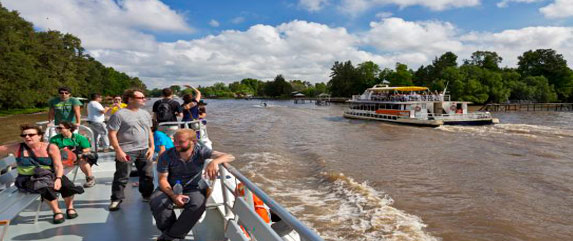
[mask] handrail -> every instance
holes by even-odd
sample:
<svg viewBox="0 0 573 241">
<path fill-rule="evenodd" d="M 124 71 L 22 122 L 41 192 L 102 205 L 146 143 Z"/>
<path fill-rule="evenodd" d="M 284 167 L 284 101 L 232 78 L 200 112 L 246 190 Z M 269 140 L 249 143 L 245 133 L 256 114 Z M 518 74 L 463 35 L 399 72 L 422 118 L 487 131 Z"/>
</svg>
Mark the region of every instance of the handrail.
<svg viewBox="0 0 573 241">
<path fill-rule="evenodd" d="M 302 240 L 315 241 L 324 241 L 321 237 L 297 219 L 284 208 L 271 198 L 263 191 L 259 188 L 241 173 L 235 168 L 229 164 L 225 163 L 224 165 L 226 169 L 240 181 L 252 192 L 257 196 L 275 213 L 284 221 L 294 229 L 302 238 Z"/>
</svg>

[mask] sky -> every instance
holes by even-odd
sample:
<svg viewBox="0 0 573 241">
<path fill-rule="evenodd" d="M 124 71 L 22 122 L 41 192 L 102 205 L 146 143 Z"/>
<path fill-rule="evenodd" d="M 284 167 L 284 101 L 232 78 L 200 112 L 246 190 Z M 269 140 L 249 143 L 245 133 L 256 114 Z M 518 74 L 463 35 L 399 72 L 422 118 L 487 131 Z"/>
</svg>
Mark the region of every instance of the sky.
<svg viewBox="0 0 573 241">
<path fill-rule="evenodd" d="M 39 31 L 56 30 L 79 37 L 87 53 L 105 65 L 139 78 L 150 88 L 161 88 L 176 84 L 211 85 L 217 82 L 231 83 L 246 78 L 253 78 L 269 81 L 280 73 L 288 80 L 299 79 L 313 83 L 328 82 L 333 64 L 350 60 L 355 65 L 371 60 L 382 68 L 394 69 L 397 62 L 402 63 L 415 70 L 422 65 L 431 64 L 434 59 L 449 51 L 457 55 L 460 63 L 476 51 L 496 51 L 503 59 L 501 66 L 516 67 L 519 56 L 530 50 L 551 48 L 563 55 L 571 68 L 573 61 L 573 0 L 219 0 L 0 0 L 3 6 L 10 10 L 16 10 Z"/>
</svg>

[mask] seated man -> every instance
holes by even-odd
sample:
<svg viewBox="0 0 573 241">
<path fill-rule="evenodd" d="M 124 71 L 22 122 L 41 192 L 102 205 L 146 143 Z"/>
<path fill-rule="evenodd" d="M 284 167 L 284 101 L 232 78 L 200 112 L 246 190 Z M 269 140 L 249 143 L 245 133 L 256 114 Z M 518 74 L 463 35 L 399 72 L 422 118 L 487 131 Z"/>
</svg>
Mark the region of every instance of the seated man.
<svg viewBox="0 0 573 241">
<path fill-rule="evenodd" d="M 78 154 L 79 166 L 82 171 L 86 176 L 86 182 L 83 186 L 86 188 L 93 187 L 95 184 L 95 178 L 92 172 L 91 167 L 94 163 L 89 162 L 93 159 L 86 159 L 82 154 L 86 154 L 90 153 L 90 149 L 91 145 L 88 139 L 80 134 L 74 133 L 76 126 L 69 122 L 62 122 L 55 128 L 59 134 L 52 137 L 49 142 L 55 144 L 59 149 L 67 148 L 73 151 Z"/>
<path fill-rule="evenodd" d="M 213 180 L 217 176 L 219 164 L 230 162 L 235 159 L 232 155 L 220 152 L 214 151 L 201 145 L 197 145 L 196 132 L 189 129 L 180 129 L 175 133 L 174 140 L 175 148 L 169 149 L 159 157 L 157 168 L 159 175 L 159 189 L 152 194 L 150 204 L 151 210 L 156 221 L 157 227 L 162 233 L 158 240 L 163 240 L 184 239 L 188 233 L 199 219 L 205 210 L 206 198 L 206 188 L 200 187 L 201 173 L 206 159 L 213 158 L 205 169 L 206 175 Z M 172 189 L 178 181 L 183 187 L 183 194 L 176 194 Z M 184 209 L 178 219 L 173 210 L 174 206 L 176 206 Z"/>
</svg>

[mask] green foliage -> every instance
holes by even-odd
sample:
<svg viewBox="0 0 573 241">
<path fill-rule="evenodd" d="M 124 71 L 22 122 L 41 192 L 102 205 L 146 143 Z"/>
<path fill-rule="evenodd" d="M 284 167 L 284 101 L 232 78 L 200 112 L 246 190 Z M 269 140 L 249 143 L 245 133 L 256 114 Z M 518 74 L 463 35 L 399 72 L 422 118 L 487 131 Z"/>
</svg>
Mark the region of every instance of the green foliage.
<svg viewBox="0 0 573 241">
<path fill-rule="evenodd" d="M 534 51 L 531 50 L 526 52 L 521 56 L 518 57 L 519 61 L 517 71 L 523 76 L 543 76 L 547 79 L 549 84 L 554 86 L 558 96 L 558 99 L 562 101 L 573 100 L 573 71 L 567 66 L 567 62 L 561 54 L 557 54 L 555 50 L 549 49 L 538 49 Z"/>
<path fill-rule="evenodd" d="M 331 69 L 330 80 L 328 83 L 328 88 L 333 96 L 342 97 L 349 97 L 354 94 L 359 94 L 365 89 L 362 89 L 361 76 L 360 72 L 352 65 L 351 60 L 344 63 L 341 63 L 337 61 Z"/>
<path fill-rule="evenodd" d="M 70 34 L 63 34 L 57 31 L 35 32 L 31 23 L 24 21 L 15 10 L 11 12 L 0 5 L 0 109 L 17 109 L 22 108 L 45 107 L 49 99 L 57 94 L 57 88 L 61 86 L 68 86 L 72 91 L 73 95 L 86 97 L 91 93 L 97 92 L 106 95 L 121 94 L 126 88 L 138 88 L 145 89 L 145 85 L 137 78 L 133 78 L 107 67 L 85 54 L 80 39 Z"/>
</svg>

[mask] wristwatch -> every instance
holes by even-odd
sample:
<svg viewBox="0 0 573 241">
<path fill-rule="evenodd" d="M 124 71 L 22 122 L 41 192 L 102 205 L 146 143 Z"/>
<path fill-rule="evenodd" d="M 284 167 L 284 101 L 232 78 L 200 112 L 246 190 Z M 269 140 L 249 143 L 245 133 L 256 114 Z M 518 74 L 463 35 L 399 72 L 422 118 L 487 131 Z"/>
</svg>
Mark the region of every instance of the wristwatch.
<svg viewBox="0 0 573 241">
<path fill-rule="evenodd" d="M 62 179 L 62 177 L 56 177 L 56 179 Z"/>
</svg>

